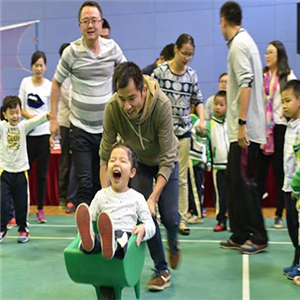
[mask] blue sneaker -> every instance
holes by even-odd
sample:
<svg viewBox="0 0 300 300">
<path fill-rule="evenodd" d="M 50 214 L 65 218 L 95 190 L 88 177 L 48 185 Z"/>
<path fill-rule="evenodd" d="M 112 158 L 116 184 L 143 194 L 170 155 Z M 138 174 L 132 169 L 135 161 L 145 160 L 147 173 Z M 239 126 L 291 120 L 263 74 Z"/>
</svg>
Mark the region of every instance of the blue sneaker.
<svg viewBox="0 0 300 300">
<path fill-rule="evenodd" d="M 7 231 L 3 231 L 5 232 L 0 232 L 0 243 L 2 243 L 2 242 L 5 237 L 7 233 Z"/>
<path fill-rule="evenodd" d="M 300 276 L 300 271 L 296 266 L 292 271 L 289 272 L 288 271 L 286 275 L 288 279 L 292 280 L 295 278 L 293 277 Z"/>
<path fill-rule="evenodd" d="M 247 240 L 240 248 L 240 251 L 244 254 L 257 254 L 266 251 L 268 247 L 268 244 L 264 244 L 260 245 L 258 244 L 254 244 L 251 240 Z"/>
<path fill-rule="evenodd" d="M 24 243 L 28 242 L 29 238 L 29 232 L 24 231 L 20 231 L 19 234 L 18 239 L 18 243 Z"/>
<path fill-rule="evenodd" d="M 283 274 L 286 275 L 288 274 L 286 273 L 293 271 L 296 267 L 296 269 L 299 268 L 299 264 L 291 264 L 293 265 L 284 268 L 283 270 Z"/>
</svg>

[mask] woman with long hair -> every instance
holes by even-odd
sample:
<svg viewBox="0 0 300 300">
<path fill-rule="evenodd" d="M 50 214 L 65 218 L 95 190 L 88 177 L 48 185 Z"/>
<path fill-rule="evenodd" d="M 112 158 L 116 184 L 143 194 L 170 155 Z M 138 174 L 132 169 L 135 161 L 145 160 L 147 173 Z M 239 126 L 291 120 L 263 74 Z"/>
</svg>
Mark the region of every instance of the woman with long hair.
<svg viewBox="0 0 300 300">
<path fill-rule="evenodd" d="M 267 142 L 265 145 L 261 145 L 261 150 L 258 155 L 257 178 L 258 192 L 260 197 L 263 197 L 265 190 L 269 166 L 271 162 L 272 164 L 276 187 L 276 215 L 274 225 L 274 227 L 278 229 L 283 227 L 282 217 L 284 206 L 284 195 L 282 189 L 284 179 L 283 160 L 284 135 L 285 135 L 287 121 L 282 112 L 282 107 L 280 91 L 286 82 L 296 78 L 288 63 L 288 59 L 284 44 L 280 41 L 275 40 L 275 41 L 270 42 L 265 52 L 265 57 L 266 65 L 263 70 L 264 78 L 264 90 L 266 105 L 266 120 Z"/>
<path fill-rule="evenodd" d="M 188 201 L 188 164 L 191 139 L 191 134 L 192 124 L 190 114 L 190 108 L 191 104 L 195 105 L 196 112 L 200 120 L 200 124 L 201 130 L 205 133 L 204 117 L 203 98 L 198 86 L 198 78 L 196 72 L 188 64 L 194 55 L 195 45 L 193 37 L 188 34 L 181 34 L 176 41 L 174 48 L 174 59 L 163 63 L 156 68 L 152 75 L 159 83 L 161 88 L 171 101 L 172 105 L 173 120 L 174 132 L 180 142 L 179 157 L 179 212 L 181 216 L 181 221 L 179 227 L 179 233 L 183 235 L 189 235 L 189 230 L 186 226 L 187 221 Z M 202 212 L 198 212 L 200 216 Z"/>
<path fill-rule="evenodd" d="M 37 51 L 33 53 L 31 60 L 31 66 L 33 75 L 25 78 L 22 80 L 19 91 L 19 97 L 22 102 L 22 116 L 27 119 L 32 118 L 36 116 L 50 111 L 50 96 L 52 83 L 48 79 L 44 77 L 46 70 L 46 63 L 47 61 L 45 53 L 41 51 Z M 36 158 L 37 161 L 36 169 L 37 171 L 37 218 L 39 223 L 45 223 L 46 221 L 43 210 L 46 188 L 48 164 L 50 156 L 49 144 L 50 130 L 49 122 L 47 122 L 35 128 L 27 137 L 27 149 L 30 167 L 31 168 Z"/>
</svg>

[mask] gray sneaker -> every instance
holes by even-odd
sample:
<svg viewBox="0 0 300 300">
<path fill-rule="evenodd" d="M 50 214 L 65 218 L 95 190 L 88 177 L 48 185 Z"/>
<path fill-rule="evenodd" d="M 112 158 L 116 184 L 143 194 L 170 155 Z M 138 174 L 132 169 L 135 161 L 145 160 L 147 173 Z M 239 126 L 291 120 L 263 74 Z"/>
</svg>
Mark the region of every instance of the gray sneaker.
<svg viewBox="0 0 300 300">
<path fill-rule="evenodd" d="M 281 217 L 276 217 L 274 222 L 274 226 L 276 229 L 280 229 L 283 228 L 283 221 Z"/>
</svg>

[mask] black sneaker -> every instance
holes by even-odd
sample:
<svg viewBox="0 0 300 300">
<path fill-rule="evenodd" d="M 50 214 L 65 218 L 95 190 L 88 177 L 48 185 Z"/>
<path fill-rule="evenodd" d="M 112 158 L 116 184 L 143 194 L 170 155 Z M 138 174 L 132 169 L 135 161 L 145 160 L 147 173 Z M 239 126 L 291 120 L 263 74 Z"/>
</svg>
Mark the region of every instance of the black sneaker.
<svg viewBox="0 0 300 300">
<path fill-rule="evenodd" d="M 276 229 L 280 229 L 283 228 L 283 221 L 281 217 L 276 217 L 274 221 L 274 226 Z"/>
<path fill-rule="evenodd" d="M 233 249 L 240 250 L 241 245 L 234 242 L 230 239 L 228 239 L 228 240 L 220 242 L 220 247 L 224 249 Z"/>
</svg>

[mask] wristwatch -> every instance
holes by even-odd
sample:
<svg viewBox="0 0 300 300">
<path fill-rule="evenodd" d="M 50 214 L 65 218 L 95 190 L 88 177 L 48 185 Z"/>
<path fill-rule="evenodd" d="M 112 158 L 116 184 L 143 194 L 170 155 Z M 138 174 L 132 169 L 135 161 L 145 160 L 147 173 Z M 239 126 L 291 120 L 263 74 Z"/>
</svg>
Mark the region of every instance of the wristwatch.
<svg viewBox="0 0 300 300">
<path fill-rule="evenodd" d="M 241 125 L 246 125 L 246 120 L 238 119 L 238 124 Z"/>
</svg>

